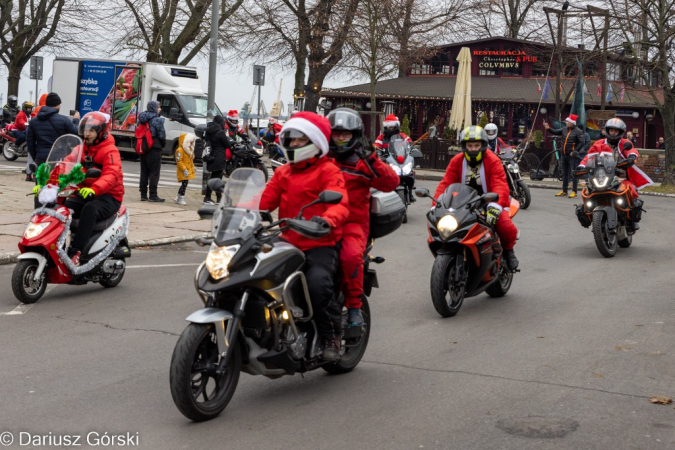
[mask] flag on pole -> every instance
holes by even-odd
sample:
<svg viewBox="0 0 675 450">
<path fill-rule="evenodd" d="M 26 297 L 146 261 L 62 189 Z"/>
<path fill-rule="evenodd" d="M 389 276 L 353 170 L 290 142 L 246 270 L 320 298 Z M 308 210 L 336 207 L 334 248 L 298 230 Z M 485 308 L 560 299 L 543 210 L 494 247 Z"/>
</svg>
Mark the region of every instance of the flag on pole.
<svg viewBox="0 0 675 450">
<path fill-rule="evenodd" d="M 620 102 L 623 103 L 624 101 L 625 87 L 625 83 L 622 83 L 620 93 Z"/>
<path fill-rule="evenodd" d="M 537 94 L 540 94 L 541 92 L 541 86 L 538 80 L 537 81 Z"/>
<path fill-rule="evenodd" d="M 584 94 L 586 95 L 590 95 L 590 92 L 584 80 L 583 86 Z"/>
<path fill-rule="evenodd" d="M 559 87 L 560 93 L 561 94 L 563 94 L 563 83 L 561 82 Z"/>
<path fill-rule="evenodd" d="M 598 81 L 597 86 L 597 96 L 600 97 L 601 97 L 602 93 L 602 86 L 600 82 L 601 81 Z"/>
<path fill-rule="evenodd" d="M 608 92 L 606 98 L 606 102 L 610 102 L 612 98 L 613 94 L 613 88 L 611 83 L 608 83 Z"/>
<path fill-rule="evenodd" d="M 545 84 L 543 93 L 542 98 L 544 100 L 548 100 L 549 98 L 549 93 L 551 89 L 551 84 L 549 78 L 547 77 Z"/>
</svg>

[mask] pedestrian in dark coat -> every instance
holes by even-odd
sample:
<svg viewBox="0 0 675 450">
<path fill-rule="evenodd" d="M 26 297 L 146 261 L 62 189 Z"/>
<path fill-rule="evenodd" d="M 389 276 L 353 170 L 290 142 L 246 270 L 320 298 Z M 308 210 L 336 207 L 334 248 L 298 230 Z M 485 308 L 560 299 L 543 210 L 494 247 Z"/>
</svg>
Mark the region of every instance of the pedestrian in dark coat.
<svg viewBox="0 0 675 450">
<path fill-rule="evenodd" d="M 224 129 L 225 121 L 222 116 L 217 115 L 213 119 L 207 126 L 205 134 L 211 145 L 211 154 L 213 158 L 207 165 L 206 169 L 211 173 L 210 178 L 222 178 L 225 169 L 227 164 L 227 151 L 231 149 L 232 144 Z M 211 196 L 212 190 L 207 186 L 205 192 L 204 203 L 213 203 Z M 218 203 L 221 197 L 221 193 L 216 193 Z"/>
<path fill-rule="evenodd" d="M 166 135 L 164 127 L 164 118 L 160 116 L 161 110 L 159 102 L 155 101 L 149 101 L 147 105 L 146 110 L 139 115 L 139 123 L 148 123 L 153 141 L 153 146 L 145 153 L 140 156 L 141 169 L 139 190 L 141 194 L 141 201 L 164 202 L 165 200 L 158 197 L 157 188 L 160 176 L 162 155 L 162 151 L 166 144 Z M 149 198 L 148 195 L 148 187 L 149 189 Z"/>
<path fill-rule="evenodd" d="M 546 130 L 555 135 L 563 136 L 563 144 L 562 149 L 563 157 L 561 158 L 563 179 L 562 187 L 562 191 L 555 195 L 559 197 L 568 195 L 568 187 L 570 178 L 572 179 L 573 191 L 569 195 L 570 198 L 577 198 L 577 191 L 578 179 L 573 176 L 573 172 L 579 160 L 572 152 L 578 152 L 584 147 L 584 131 L 576 125 L 578 115 L 571 114 L 565 120 L 566 128 L 556 129 L 552 129 L 545 121 L 544 124 Z"/>
</svg>

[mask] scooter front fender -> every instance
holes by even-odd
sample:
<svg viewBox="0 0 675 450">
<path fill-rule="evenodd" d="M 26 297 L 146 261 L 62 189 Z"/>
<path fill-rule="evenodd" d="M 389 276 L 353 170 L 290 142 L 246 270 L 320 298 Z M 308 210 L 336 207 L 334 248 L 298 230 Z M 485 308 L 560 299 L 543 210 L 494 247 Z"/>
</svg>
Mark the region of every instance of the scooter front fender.
<svg viewBox="0 0 675 450">
<path fill-rule="evenodd" d="M 227 354 L 230 344 L 226 338 L 225 322 L 228 321 L 228 328 L 234 316 L 231 312 L 217 308 L 208 307 L 198 310 L 187 317 L 186 320 L 192 323 L 205 324 L 212 323 L 215 328 L 217 336 L 217 342 L 220 355 L 223 357 Z"/>
<path fill-rule="evenodd" d="M 594 209 L 594 211 L 603 211 L 607 217 L 607 221 L 609 229 L 612 230 L 616 229 L 618 220 L 616 209 L 612 206 L 599 206 Z"/>
<path fill-rule="evenodd" d="M 38 253 L 34 252 L 27 252 L 22 254 L 17 257 L 18 260 L 29 260 L 33 259 L 37 260 L 38 264 L 38 268 L 34 275 L 34 281 L 37 281 L 40 277 L 47 263 L 47 259 L 43 256 Z"/>
</svg>

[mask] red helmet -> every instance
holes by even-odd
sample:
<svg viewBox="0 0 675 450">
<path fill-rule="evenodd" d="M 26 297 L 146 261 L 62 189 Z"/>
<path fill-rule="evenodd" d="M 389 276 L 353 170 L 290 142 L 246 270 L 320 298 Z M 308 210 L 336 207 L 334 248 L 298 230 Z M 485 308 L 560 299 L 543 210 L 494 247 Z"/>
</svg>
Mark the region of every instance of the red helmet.
<svg viewBox="0 0 675 450">
<path fill-rule="evenodd" d="M 84 137 L 86 131 L 93 129 L 97 131 L 97 138 L 94 140 L 93 145 L 97 145 L 107 139 L 110 128 L 110 116 L 104 113 L 96 111 L 86 113 L 79 122 L 78 133 L 81 137 Z"/>
</svg>

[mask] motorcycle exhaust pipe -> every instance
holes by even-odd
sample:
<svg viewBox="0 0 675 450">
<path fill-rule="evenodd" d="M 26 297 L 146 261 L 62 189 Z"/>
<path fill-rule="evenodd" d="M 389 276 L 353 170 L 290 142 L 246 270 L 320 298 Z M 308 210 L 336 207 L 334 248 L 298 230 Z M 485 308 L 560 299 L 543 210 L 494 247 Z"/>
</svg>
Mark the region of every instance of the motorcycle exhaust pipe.
<svg viewBox="0 0 675 450">
<path fill-rule="evenodd" d="M 104 262 L 102 269 L 103 272 L 110 275 L 114 275 L 115 273 L 120 272 L 125 269 L 125 262 L 118 260 L 113 260 L 109 259 Z"/>
</svg>

